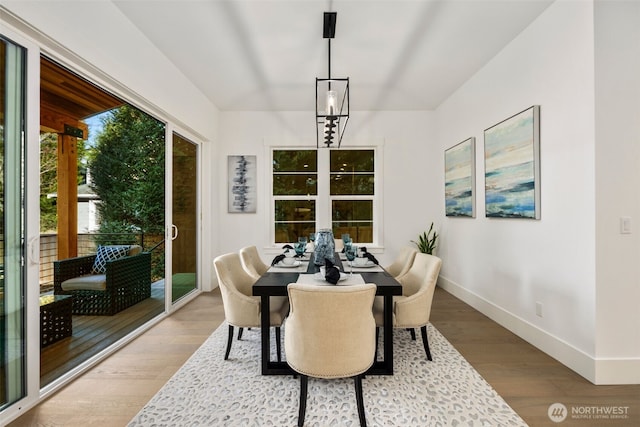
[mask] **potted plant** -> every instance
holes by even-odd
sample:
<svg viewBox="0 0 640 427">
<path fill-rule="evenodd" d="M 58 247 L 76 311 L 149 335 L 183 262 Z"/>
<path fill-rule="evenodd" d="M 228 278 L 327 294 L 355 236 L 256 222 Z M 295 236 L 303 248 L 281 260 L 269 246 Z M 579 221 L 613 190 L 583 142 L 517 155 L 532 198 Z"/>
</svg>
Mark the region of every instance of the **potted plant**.
<svg viewBox="0 0 640 427">
<path fill-rule="evenodd" d="M 432 255 L 435 249 L 437 237 L 438 237 L 437 233 L 433 230 L 434 224 L 432 222 L 428 231 L 424 232 L 419 235 L 418 241 L 412 241 L 417 247 L 420 252 Z"/>
</svg>

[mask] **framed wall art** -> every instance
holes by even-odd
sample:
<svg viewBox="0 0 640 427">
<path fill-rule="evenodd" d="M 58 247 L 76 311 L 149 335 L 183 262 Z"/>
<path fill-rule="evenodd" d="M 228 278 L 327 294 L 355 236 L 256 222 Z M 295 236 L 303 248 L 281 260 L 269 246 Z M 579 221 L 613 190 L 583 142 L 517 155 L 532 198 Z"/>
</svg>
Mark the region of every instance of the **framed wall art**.
<svg viewBox="0 0 640 427">
<path fill-rule="evenodd" d="M 445 206 L 446 216 L 455 217 L 475 217 L 475 137 L 471 137 L 446 150 L 445 151 Z"/>
<path fill-rule="evenodd" d="M 515 218 L 540 219 L 540 106 L 533 106 L 489 128 L 484 131 L 485 155 L 485 202 L 486 216 L 496 218 Z"/>
<path fill-rule="evenodd" d="M 230 155 L 228 158 L 228 213 L 255 213 L 257 202 L 256 177 L 257 175 L 256 166 L 256 155 Z"/>
</svg>

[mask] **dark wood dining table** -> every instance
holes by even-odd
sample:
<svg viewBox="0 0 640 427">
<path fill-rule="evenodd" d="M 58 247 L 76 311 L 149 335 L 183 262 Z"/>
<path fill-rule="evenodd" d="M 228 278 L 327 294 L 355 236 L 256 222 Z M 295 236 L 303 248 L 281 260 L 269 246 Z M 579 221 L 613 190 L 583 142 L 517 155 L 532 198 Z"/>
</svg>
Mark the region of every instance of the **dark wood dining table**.
<svg viewBox="0 0 640 427">
<path fill-rule="evenodd" d="M 269 314 L 270 302 L 270 296 L 287 296 L 287 285 L 297 282 L 300 272 L 268 272 L 261 276 L 253 286 L 253 295 L 261 297 L 261 366 L 263 375 L 291 375 L 295 373 L 286 362 L 279 362 L 270 360 L 270 318 Z M 392 275 L 385 271 L 374 271 L 370 272 L 358 272 L 353 274 L 361 274 L 365 283 L 373 283 L 377 285 L 376 295 L 384 297 L 383 353 L 384 360 L 376 359 L 365 375 L 393 375 L 393 332 L 392 321 L 393 295 L 402 295 L 402 286 Z M 316 274 L 320 268 L 310 261 L 307 270 L 307 274 Z M 341 262 L 336 253 L 336 263 L 342 271 Z"/>
</svg>

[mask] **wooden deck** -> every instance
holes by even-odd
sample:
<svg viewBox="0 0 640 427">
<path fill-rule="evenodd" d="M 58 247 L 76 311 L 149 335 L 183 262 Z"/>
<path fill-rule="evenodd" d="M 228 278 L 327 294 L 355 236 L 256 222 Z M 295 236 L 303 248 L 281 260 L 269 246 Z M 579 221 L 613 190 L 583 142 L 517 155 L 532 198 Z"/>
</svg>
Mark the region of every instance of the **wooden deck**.
<svg viewBox="0 0 640 427">
<path fill-rule="evenodd" d="M 73 333 L 71 337 L 63 339 L 46 347 L 41 350 L 41 369 L 40 386 L 43 387 L 64 374 L 92 357 L 164 311 L 164 282 L 160 281 L 153 285 L 151 297 L 136 304 L 112 316 L 84 316 L 74 315 L 72 321 Z"/>
</svg>

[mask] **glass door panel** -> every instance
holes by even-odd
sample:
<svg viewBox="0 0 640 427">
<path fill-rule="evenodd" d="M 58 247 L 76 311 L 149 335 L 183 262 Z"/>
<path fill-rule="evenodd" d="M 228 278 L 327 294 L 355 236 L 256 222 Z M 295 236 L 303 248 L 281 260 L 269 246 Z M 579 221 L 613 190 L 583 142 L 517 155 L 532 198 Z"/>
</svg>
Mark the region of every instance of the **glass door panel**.
<svg viewBox="0 0 640 427">
<path fill-rule="evenodd" d="M 198 153 L 197 145 L 174 133 L 173 140 L 172 220 L 174 226 L 172 248 L 172 301 L 174 302 L 197 288 L 197 259 L 198 223 L 198 201 L 197 197 Z"/>
<path fill-rule="evenodd" d="M 0 38 L 0 113 L 0 411 L 26 395 L 25 314 L 26 309 L 24 305 L 25 287 L 23 260 L 24 256 L 24 148 L 23 139 L 25 79 L 25 50 Z"/>
</svg>

